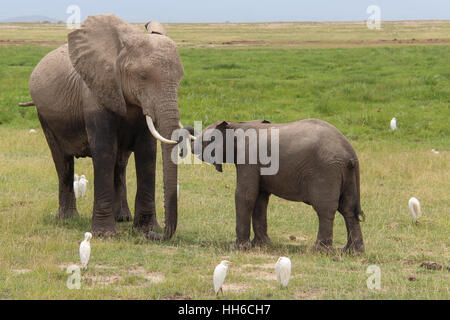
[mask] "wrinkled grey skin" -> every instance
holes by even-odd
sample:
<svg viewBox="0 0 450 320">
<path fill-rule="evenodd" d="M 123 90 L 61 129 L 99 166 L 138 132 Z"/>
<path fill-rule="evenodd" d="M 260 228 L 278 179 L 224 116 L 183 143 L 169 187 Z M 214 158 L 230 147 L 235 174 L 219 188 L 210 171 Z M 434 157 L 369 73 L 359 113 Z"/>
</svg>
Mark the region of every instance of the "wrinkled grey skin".
<svg viewBox="0 0 450 320">
<path fill-rule="evenodd" d="M 57 170 L 59 181 L 59 208 L 56 217 L 67 218 L 78 214 L 73 189 L 74 157 L 92 157 L 94 168 L 94 205 L 91 231 L 97 235 L 108 235 L 116 233 L 115 220 L 131 219 L 126 198 L 125 170 L 130 153 L 135 152 L 137 180 L 134 227 L 147 233 L 148 237 L 153 239 L 170 238 L 177 228 L 177 166 L 171 161 L 170 154 L 174 145 L 162 144 L 165 205 L 165 228 L 163 236 L 152 231 L 157 224 L 155 209 L 155 177 L 156 141 L 150 133 L 145 120 L 145 115 L 150 116 L 160 134 L 169 140 L 173 131 L 178 128 L 179 116 L 177 96 L 178 86 L 183 75 L 183 69 L 175 43 L 168 37 L 158 34 L 149 34 L 112 15 L 89 16 L 80 29 L 69 34 L 68 43 L 51 52 L 42 59 L 32 73 L 29 85 L 31 94 Z"/>
<path fill-rule="evenodd" d="M 204 129 L 201 134 L 197 133 L 197 139 L 191 143 L 191 150 L 200 149 L 193 144 L 202 144 L 203 150 L 211 142 L 202 140 L 205 130 L 214 129 L 221 130 L 225 138 L 225 129 L 264 129 L 275 128 L 279 129 L 279 171 L 274 175 L 260 175 L 261 164 L 236 164 L 236 147 L 234 154 L 237 173 L 237 184 L 235 193 L 237 248 L 245 248 L 270 242 L 267 232 L 267 205 L 271 194 L 288 200 L 303 202 L 312 206 L 317 213 L 319 220 L 319 229 L 314 248 L 327 251 L 332 249 L 333 225 L 336 209 L 342 214 L 346 224 L 348 239 L 345 251 L 364 252 L 364 247 L 359 218 L 364 216 L 360 203 L 359 166 L 357 156 L 352 146 L 342 133 L 329 123 L 314 118 L 283 124 L 273 124 L 266 121 L 232 122 L 218 121 Z M 254 230 L 254 239 L 249 243 L 251 222 Z M 221 163 L 213 163 L 218 171 L 222 170 Z M 225 147 L 223 153 L 223 163 L 227 162 Z M 192 127 L 185 127 L 190 133 L 194 134 Z M 248 151 L 248 139 L 246 139 L 247 149 Z M 201 160 L 207 160 L 201 155 Z"/>
</svg>

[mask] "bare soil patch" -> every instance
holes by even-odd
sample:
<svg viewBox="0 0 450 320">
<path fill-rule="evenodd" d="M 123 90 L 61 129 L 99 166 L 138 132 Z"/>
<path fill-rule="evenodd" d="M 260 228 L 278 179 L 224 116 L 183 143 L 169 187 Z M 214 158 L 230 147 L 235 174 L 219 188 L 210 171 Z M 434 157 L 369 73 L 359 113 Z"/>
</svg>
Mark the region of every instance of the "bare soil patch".
<svg viewBox="0 0 450 320">
<path fill-rule="evenodd" d="M 286 45 L 290 46 L 297 45 L 355 45 L 360 46 L 378 44 L 421 44 L 444 43 L 450 43 L 450 39 L 416 39 L 389 39 L 371 40 L 349 41 L 276 41 L 254 40 L 245 40 L 225 41 L 220 44 L 228 46 L 237 45 Z M 64 44 L 67 42 L 57 41 L 34 41 L 0 40 L 0 44 L 11 45 L 22 45 L 31 44 L 43 46 L 55 46 Z M 217 44 L 209 42 L 208 45 L 214 48 Z"/>
<path fill-rule="evenodd" d="M 65 43 L 66 42 L 57 41 L 53 42 L 49 41 L 18 41 L 4 40 L 0 40 L 0 46 L 1 44 L 12 45 L 18 45 L 33 44 L 43 46 L 52 46 L 61 45 Z"/>
<path fill-rule="evenodd" d="M 357 45 L 380 44 L 411 44 L 418 43 L 416 44 L 425 43 L 450 43 L 450 39 L 416 39 L 396 39 L 386 40 L 382 39 L 378 40 L 371 40 L 349 41 L 278 41 L 249 40 L 231 41 L 222 42 L 223 45 L 305 45 L 309 44 L 320 45 Z"/>
</svg>

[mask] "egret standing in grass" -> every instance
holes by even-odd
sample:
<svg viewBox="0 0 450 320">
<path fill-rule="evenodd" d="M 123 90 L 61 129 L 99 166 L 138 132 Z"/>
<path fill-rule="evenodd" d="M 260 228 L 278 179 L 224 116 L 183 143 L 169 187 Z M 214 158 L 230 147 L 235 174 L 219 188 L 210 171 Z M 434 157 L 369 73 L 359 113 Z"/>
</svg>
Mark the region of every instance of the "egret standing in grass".
<svg viewBox="0 0 450 320">
<path fill-rule="evenodd" d="M 231 262 L 226 260 L 222 260 L 220 264 L 216 266 L 214 272 L 213 277 L 214 289 L 216 294 L 216 296 L 220 290 L 223 294 L 222 286 L 226 277 L 227 271 L 230 264 L 234 264 Z"/>
<path fill-rule="evenodd" d="M 80 182 L 79 180 L 79 185 L 80 193 L 81 197 L 85 197 L 86 193 L 88 180 L 86 179 L 85 175 L 81 175 Z"/>
<path fill-rule="evenodd" d="M 421 212 L 420 203 L 417 198 L 413 197 L 409 199 L 409 206 L 413 220 L 414 224 L 418 224 L 418 220 L 421 215 Z"/>
<path fill-rule="evenodd" d="M 291 273 L 291 262 L 289 258 L 285 257 L 280 257 L 277 262 L 275 266 L 275 270 L 278 282 L 280 283 L 282 287 L 287 287 L 288 285 Z"/>
<path fill-rule="evenodd" d="M 75 194 L 75 198 L 78 199 L 80 196 L 80 190 L 79 181 L 79 177 L 76 173 L 74 176 L 73 189 Z"/>
<path fill-rule="evenodd" d="M 397 120 L 394 116 L 390 122 L 390 126 L 392 131 L 395 131 L 397 128 Z"/>
<path fill-rule="evenodd" d="M 90 239 L 92 238 L 92 234 L 90 232 L 86 232 L 85 235 L 84 241 L 81 242 L 79 250 L 81 263 L 83 269 L 86 269 L 89 261 L 91 248 L 90 247 Z"/>
</svg>

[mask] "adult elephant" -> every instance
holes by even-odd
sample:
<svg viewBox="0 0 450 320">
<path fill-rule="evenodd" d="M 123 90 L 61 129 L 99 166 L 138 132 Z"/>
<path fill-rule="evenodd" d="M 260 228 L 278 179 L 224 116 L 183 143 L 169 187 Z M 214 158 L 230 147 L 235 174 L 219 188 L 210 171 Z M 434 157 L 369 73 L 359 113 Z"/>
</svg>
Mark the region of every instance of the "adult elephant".
<svg viewBox="0 0 450 320">
<path fill-rule="evenodd" d="M 89 16 L 81 27 L 68 35 L 68 43 L 47 54 L 35 68 L 30 78 L 30 93 L 33 100 L 55 164 L 59 180 L 59 208 L 56 217 L 67 218 L 78 214 L 73 189 L 74 157 L 92 157 L 94 169 L 94 204 L 91 231 L 97 235 L 110 235 L 116 232 L 115 217 L 128 217 L 129 213 L 126 203 L 125 170 L 130 153 L 135 152 L 137 187 L 133 227 L 148 233 L 147 237 L 153 239 L 166 239 L 172 237 L 177 225 L 177 165 L 171 159 L 171 153 L 177 142 L 169 138 L 180 125 L 177 92 L 183 73 L 183 68 L 175 43 L 164 34 L 147 34 L 113 15 Z M 153 231 L 156 225 L 155 186 L 156 138 L 162 142 L 165 221 L 164 234 L 159 234 Z"/>
</svg>

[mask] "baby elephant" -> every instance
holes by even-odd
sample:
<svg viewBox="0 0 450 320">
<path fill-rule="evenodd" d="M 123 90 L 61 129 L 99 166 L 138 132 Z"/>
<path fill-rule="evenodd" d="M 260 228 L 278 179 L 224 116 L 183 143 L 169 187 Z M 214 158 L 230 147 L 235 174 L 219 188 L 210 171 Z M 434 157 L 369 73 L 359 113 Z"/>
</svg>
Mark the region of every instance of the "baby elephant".
<svg viewBox="0 0 450 320">
<path fill-rule="evenodd" d="M 185 127 L 198 138 L 191 142 L 191 149 L 201 160 L 215 165 L 218 171 L 222 171 L 221 163 L 234 163 L 237 171 L 237 185 L 235 193 L 237 248 L 245 248 L 270 242 L 267 232 L 267 206 L 270 194 L 292 201 L 300 201 L 312 206 L 319 216 L 319 227 L 314 249 L 332 249 L 333 225 L 336 209 L 344 216 L 347 232 L 347 242 L 344 251 L 364 252 L 364 247 L 359 218 L 365 217 L 360 205 L 360 188 L 358 159 L 354 149 L 344 135 L 329 123 L 316 119 L 307 119 L 289 123 L 276 124 L 263 120 L 240 122 L 217 121 L 201 132 L 194 132 L 193 127 Z M 251 243 L 249 242 L 251 220 L 255 236 Z"/>
</svg>

